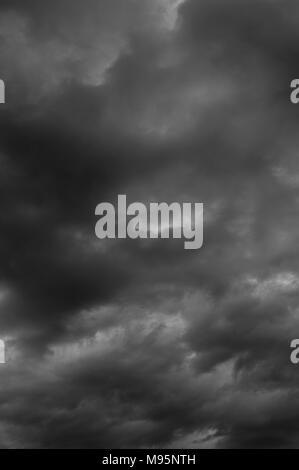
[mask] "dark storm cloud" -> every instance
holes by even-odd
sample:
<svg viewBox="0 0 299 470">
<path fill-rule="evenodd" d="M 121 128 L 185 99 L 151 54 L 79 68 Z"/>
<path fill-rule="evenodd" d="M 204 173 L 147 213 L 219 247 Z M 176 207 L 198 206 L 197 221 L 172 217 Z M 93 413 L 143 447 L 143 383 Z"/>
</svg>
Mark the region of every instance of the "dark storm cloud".
<svg viewBox="0 0 299 470">
<path fill-rule="evenodd" d="M 0 442 L 3 448 L 24 447 L 280 447 L 297 446 L 299 409 L 295 367 L 289 363 L 289 343 L 298 332 L 297 308 L 299 279 L 297 254 L 299 170 L 297 160 L 297 108 L 289 104 L 289 81 L 297 75 L 298 6 L 294 0 L 285 8 L 283 1 L 189 0 L 180 3 L 171 0 L 139 1 L 55 1 L 42 6 L 40 1 L 0 1 L 0 76 L 7 81 L 7 106 L 0 109 L 0 273 L 1 333 L 7 340 L 10 363 L 1 369 L 0 407 L 1 411 Z M 126 193 L 130 201 L 197 201 L 205 203 L 205 246 L 197 253 L 184 251 L 180 241 L 98 241 L 94 235 L 94 208 L 100 201 L 114 201 L 120 193 Z"/>
</svg>

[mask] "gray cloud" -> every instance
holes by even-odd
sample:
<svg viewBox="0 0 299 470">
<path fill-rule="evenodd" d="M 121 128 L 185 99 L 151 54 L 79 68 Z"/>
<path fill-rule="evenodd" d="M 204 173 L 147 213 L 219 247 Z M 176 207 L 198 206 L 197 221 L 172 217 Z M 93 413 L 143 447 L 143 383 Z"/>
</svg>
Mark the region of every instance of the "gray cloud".
<svg viewBox="0 0 299 470">
<path fill-rule="evenodd" d="M 287 10 L 282 1 L 215 0 L 95 1 L 54 1 L 45 6 L 34 0 L 26 1 L 0 1 L 0 72 L 7 83 L 7 106 L 0 108 L 0 306 L 0 332 L 7 341 L 9 363 L 0 369 L 1 448 L 210 447 L 298 447 L 296 368 L 289 361 L 289 344 L 298 329 L 297 310 L 299 278 L 297 258 L 298 222 L 297 108 L 289 103 L 289 81 L 297 75 L 297 4 L 293 0 Z M 98 202 L 113 199 L 125 192 L 130 200 L 200 201 L 205 203 L 205 243 L 198 253 L 184 251 L 180 241 L 98 241 L 94 235 L 94 209 Z"/>
</svg>

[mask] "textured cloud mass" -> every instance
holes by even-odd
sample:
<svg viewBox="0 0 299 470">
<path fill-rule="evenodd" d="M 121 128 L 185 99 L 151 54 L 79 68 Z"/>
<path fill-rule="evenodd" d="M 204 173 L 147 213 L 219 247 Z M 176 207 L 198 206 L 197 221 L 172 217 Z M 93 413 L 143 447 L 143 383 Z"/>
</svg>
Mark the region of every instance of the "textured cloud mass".
<svg viewBox="0 0 299 470">
<path fill-rule="evenodd" d="M 298 447 L 299 427 L 298 369 L 289 362 L 289 342 L 299 334 L 299 273 L 298 268 L 299 216 L 298 109 L 289 102 L 289 82 L 298 75 L 298 35 L 299 7 L 297 1 L 265 0 L 55 0 L 46 3 L 35 0 L 0 0 L 0 77 L 6 81 L 7 105 L 0 107 L 0 334 L 7 342 L 8 364 L 0 366 L 0 448 L 94 448 L 171 447 L 202 448 Z M 94 233 L 94 209 L 100 201 L 116 201 L 117 194 L 125 193 L 130 201 L 196 201 L 205 203 L 204 246 L 200 251 L 185 251 L 180 240 L 97 240 Z"/>
</svg>

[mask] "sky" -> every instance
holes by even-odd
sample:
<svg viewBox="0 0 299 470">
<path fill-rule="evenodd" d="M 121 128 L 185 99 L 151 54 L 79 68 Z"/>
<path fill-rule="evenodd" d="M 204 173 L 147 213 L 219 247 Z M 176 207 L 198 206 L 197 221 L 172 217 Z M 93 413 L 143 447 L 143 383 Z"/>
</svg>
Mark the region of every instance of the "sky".
<svg viewBox="0 0 299 470">
<path fill-rule="evenodd" d="M 299 230 L 299 108 L 290 103 L 290 81 L 299 76 L 299 4 L 291 0 L 253 0 L 51 0 L 0 0 L 0 78 L 6 82 L 6 104 L 0 106 L 0 337 L 6 341 L 7 364 L 0 364 L 0 448 L 51 448 L 299 448 L 299 369 L 290 362 L 290 342 L 299 336 L 299 279 L 298 256 Z M 116 202 L 118 194 L 126 194 L 129 201 L 204 202 L 204 246 L 198 251 L 183 249 L 182 240 L 98 240 L 95 235 L 95 207 L 102 201 Z"/>
</svg>

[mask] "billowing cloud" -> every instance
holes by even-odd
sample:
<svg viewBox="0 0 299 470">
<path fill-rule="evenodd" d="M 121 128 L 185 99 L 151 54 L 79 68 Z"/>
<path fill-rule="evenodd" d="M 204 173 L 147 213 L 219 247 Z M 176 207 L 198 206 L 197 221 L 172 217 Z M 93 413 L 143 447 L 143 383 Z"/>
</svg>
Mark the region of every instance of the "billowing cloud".
<svg viewBox="0 0 299 470">
<path fill-rule="evenodd" d="M 183 447 L 190 448 L 299 447 L 297 368 L 289 362 L 290 341 L 298 335 L 298 203 L 297 108 L 289 103 L 289 83 L 297 74 L 298 3 L 291 1 L 287 9 L 282 1 L 227 0 L 125 0 L 53 1 L 43 6 L 39 1 L 1 0 L 0 5 L 0 73 L 6 82 L 7 104 L 0 108 L 0 337 L 6 340 L 8 363 L 0 368 L 0 447 L 74 448 Z M 184 250 L 180 240 L 98 240 L 94 233 L 96 204 L 103 201 L 115 202 L 118 194 L 127 194 L 128 201 L 197 201 L 205 204 L 204 247 L 197 252 Z"/>
</svg>

